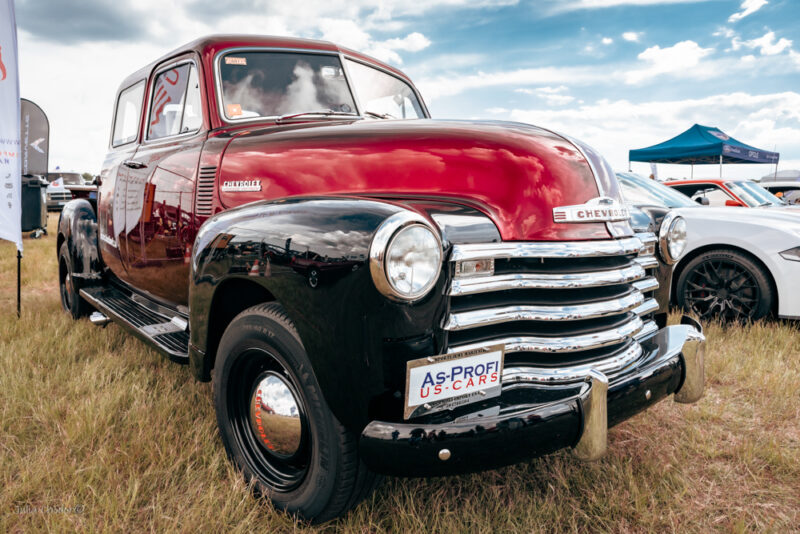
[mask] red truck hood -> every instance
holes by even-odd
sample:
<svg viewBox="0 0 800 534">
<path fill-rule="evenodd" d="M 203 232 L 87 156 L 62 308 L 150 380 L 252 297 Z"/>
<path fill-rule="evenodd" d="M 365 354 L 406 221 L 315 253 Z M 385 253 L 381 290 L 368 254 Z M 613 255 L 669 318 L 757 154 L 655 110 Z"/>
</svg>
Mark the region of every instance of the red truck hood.
<svg viewBox="0 0 800 534">
<path fill-rule="evenodd" d="M 519 123 L 421 120 L 397 121 L 358 121 L 286 125 L 256 128 L 235 136 L 229 144 L 222 159 L 220 182 L 255 184 L 259 191 L 220 191 L 220 201 L 227 208 L 258 200 L 298 196 L 338 195 L 404 199 L 437 199 L 471 206 L 487 214 L 497 226 L 504 241 L 606 239 L 611 237 L 604 223 L 553 223 L 553 207 L 582 204 L 595 197 L 606 196 L 621 201 L 616 181 L 601 172 L 596 180 L 589 162 L 573 143 L 550 131 Z M 598 192 L 598 179 L 604 190 Z"/>
</svg>

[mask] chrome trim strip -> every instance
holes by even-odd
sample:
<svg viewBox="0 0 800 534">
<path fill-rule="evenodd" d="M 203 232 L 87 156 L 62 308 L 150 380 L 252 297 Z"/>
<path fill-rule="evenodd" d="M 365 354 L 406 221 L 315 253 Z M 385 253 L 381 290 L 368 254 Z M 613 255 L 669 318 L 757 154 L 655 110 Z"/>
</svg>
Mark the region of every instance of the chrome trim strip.
<svg viewBox="0 0 800 534">
<path fill-rule="evenodd" d="M 449 290 L 449 296 L 457 296 L 516 289 L 557 289 L 586 288 L 620 284 L 634 282 L 647 276 L 644 270 L 639 264 L 634 264 L 614 270 L 567 274 L 529 273 L 514 273 L 470 278 L 454 279 Z"/>
<path fill-rule="evenodd" d="M 633 282 L 632 284 L 635 288 L 644 293 L 650 291 L 658 289 L 660 285 L 658 281 L 655 277 L 650 276 L 643 279 Z"/>
<path fill-rule="evenodd" d="M 449 347 L 447 353 L 453 353 L 498 344 L 504 344 L 506 353 L 517 352 L 573 353 L 620 343 L 631 337 L 636 337 L 657 327 L 655 323 L 651 321 L 645 323 L 637 316 L 628 323 L 613 329 L 581 335 L 556 337 L 522 336 L 493 339 L 470 344 Z"/>
<path fill-rule="evenodd" d="M 659 264 L 657 259 L 653 256 L 641 256 L 633 259 L 638 263 L 642 266 L 642 267 L 646 269 L 658 267 Z"/>
<path fill-rule="evenodd" d="M 527 367 L 508 367 L 504 369 L 502 382 L 504 390 L 531 383 L 565 383 L 585 380 L 591 371 L 595 370 L 612 377 L 620 373 L 640 359 L 644 351 L 638 343 L 634 343 L 622 351 L 608 358 L 594 362 L 579 365 L 555 368 Z"/>
<path fill-rule="evenodd" d="M 659 329 L 657 324 L 653 321 L 648 321 L 644 326 L 641 331 L 634 335 L 634 339 L 638 342 L 642 342 L 642 341 L 658 332 Z"/>
<path fill-rule="evenodd" d="M 566 242 L 510 242 L 454 245 L 450 261 L 460 261 L 492 258 L 497 259 L 524 258 L 570 258 L 616 256 L 638 253 L 644 244 L 636 237 L 629 237 L 617 240 L 584 241 Z"/>
<path fill-rule="evenodd" d="M 448 331 L 455 331 L 516 321 L 566 321 L 596 318 L 620 314 L 641 306 L 645 301 L 641 292 L 634 291 L 619 298 L 603 301 L 568 306 L 558 305 L 553 306 L 541 305 L 520 305 L 481 309 L 449 314 L 444 328 Z"/>
<path fill-rule="evenodd" d="M 640 232 L 635 234 L 645 245 L 651 243 L 656 243 L 658 240 L 654 232 Z"/>
<path fill-rule="evenodd" d="M 634 313 L 640 316 L 653 312 L 657 311 L 659 309 L 659 305 L 657 301 L 653 298 L 649 298 L 640 305 L 633 310 Z"/>
</svg>

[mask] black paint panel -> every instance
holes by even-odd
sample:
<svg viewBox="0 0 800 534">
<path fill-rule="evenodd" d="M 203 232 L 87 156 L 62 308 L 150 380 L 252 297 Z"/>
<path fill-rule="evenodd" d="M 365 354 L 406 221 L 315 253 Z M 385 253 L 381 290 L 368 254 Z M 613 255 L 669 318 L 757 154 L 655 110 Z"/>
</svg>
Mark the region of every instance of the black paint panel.
<svg viewBox="0 0 800 534">
<path fill-rule="evenodd" d="M 226 211 L 208 220 L 200 230 L 194 247 L 190 293 L 191 368 L 198 378 L 207 380 L 216 349 L 208 340 L 214 340 L 213 309 L 226 287 L 258 287 L 281 303 L 297 328 L 327 402 L 339 421 L 358 432 L 368 423 L 372 399 L 386 393 L 384 359 L 400 356 L 402 368 L 411 354 L 397 355 L 396 351 L 384 351 L 385 344 L 423 337 L 429 341 L 423 345 L 430 354 L 440 353 L 445 342 L 441 328 L 446 305 L 445 291 L 447 274 L 444 269 L 432 291 L 420 301 L 410 304 L 390 301 L 376 290 L 368 266 L 369 247 L 376 230 L 385 219 L 404 208 L 394 203 L 347 197 L 341 198 L 303 198 L 272 202 L 259 202 Z"/>
</svg>

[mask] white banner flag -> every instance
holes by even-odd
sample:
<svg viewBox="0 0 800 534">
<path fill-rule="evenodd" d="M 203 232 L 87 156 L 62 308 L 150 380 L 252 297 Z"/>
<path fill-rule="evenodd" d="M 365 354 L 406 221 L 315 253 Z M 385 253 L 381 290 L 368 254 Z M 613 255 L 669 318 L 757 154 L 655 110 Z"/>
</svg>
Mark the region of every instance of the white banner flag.
<svg viewBox="0 0 800 534">
<path fill-rule="evenodd" d="M 13 0 L 0 0 L 0 239 L 5 239 L 16 243 L 18 251 L 22 252 L 21 213 L 21 171 L 20 148 L 20 107 L 17 53 L 17 38 Z"/>
</svg>

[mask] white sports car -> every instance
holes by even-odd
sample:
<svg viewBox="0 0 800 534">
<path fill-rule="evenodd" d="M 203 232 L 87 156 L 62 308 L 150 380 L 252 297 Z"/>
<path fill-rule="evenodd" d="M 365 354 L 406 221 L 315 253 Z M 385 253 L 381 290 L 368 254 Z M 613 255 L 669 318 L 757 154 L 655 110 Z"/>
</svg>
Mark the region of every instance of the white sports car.
<svg viewBox="0 0 800 534">
<path fill-rule="evenodd" d="M 701 206 L 677 191 L 633 173 L 617 173 L 626 202 L 636 206 L 658 206 L 672 209 L 672 213 L 682 216 L 686 220 L 688 241 L 683 257 L 675 264 L 670 300 L 678 306 L 697 313 L 702 319 L 719 318 L 724 321 L 738 321 L 758 319 L 772 313 L 782 318 L 800 319 L 800 216 L 783 210 L 757 210 L 748 208 L 716 207 Z"/>
</svg>

